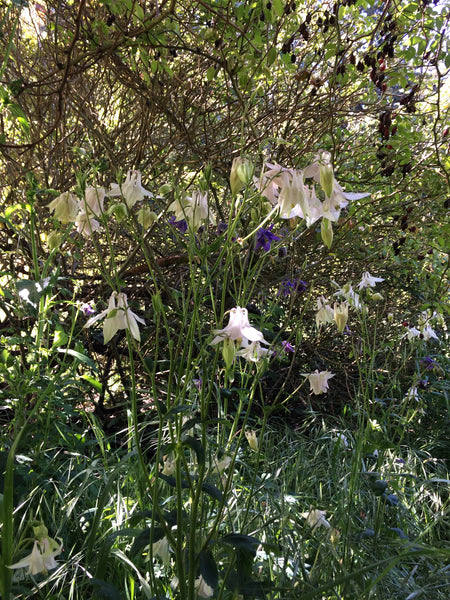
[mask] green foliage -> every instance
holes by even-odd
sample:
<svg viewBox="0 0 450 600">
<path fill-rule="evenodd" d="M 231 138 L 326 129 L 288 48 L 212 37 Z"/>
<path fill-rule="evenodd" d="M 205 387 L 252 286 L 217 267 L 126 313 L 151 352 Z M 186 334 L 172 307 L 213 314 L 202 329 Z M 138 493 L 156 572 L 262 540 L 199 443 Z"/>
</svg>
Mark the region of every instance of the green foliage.
<svg viewBox="0 0 450 600">
<path fill-rule="evenodd" d="M 0 241 L 0 593 L 3 598 L 274 598 L 446 598 L 446 513 L 448 509 L 448 328 L 449 68 L 448 16 L 438 3 L 288 2 L 102 0 L 97 3 L 48 2 L 6 2 L 1 18 L 0 115 Z"/>
</svg>

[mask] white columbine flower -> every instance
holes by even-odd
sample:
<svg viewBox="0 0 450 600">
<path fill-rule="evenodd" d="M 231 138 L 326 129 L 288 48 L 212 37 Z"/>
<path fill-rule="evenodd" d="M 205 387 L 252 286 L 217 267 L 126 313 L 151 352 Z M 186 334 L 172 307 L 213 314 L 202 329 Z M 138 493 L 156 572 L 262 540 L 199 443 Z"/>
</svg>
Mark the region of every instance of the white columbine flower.
<svg viewBox="0 0 450 600">
<path fill-rule="evenodd" d="M 213 588 L 207 584 L 202 575 L 201 575 L 195 580 L 194 584 L 198 597 L 203 598 L 209 598 L 213 596 L 214 592 Z"/>
<path fill-rule="evenodd" d="M 292 172 L 283 171 L 280 175 L 279 179 L 281 186 L 281 190 L 278 198 L 279 216 L 284 219 L 289 219 L 297 216 L 304 218 L 305 216 L 302 209 L 302 205 L 305 206 L 307 190 L 303 182 L 303 175 L 302 171 L 297 171 L 293 170 Z"/>
<path fill-rule="evenodd" d="M 141 184 L 141 173 L 136 170 L 129 170 L 125 181 L 121 184 L 115 183 L 111 184 L 111 189 L 108 194 L 110 197 L 121 196 L 123 197 L 128 208 L 131 209 L 136 202 L 143 200 L 145 196 L 153 197 L 153 194 L 147 190 L 144 189 Z"/>
<path fill-rule="evenodd" d="M 309 512 L 300 514 L 304 518 L 305 518 L 309 526 L 312 527 L 313 531 L 319 526 L 323 526 L 327 528 L 331 527 L 330 523 L 325 519 L 326 511 L 323 511 L 316 509 L 311 508 Z"/>
<path fill-rule="evenodd" d="M 75 222 L 77 214 L 79 210 L 79 200 L 75 195 L 69 192 L 64 192 L 58 196 L 58 197 L 51 201 L 48 207 L 54 214 L 53 216 L 61 222 Z"/>
<path fill-rule="evenodd" d="M 236 351 L 236 356 L 240 356 L 251 362 L 259 362 L 259 360 L 270 352 L 269 350 L 262 347 L 261 346 L 259 341 L 252 342 L 250 343 L 243 341 L 243 348 L 237 352 Z"/>
<path fill-rule="evenodd" d="M 82 234 L 85 237 L 91 237 L 93 232 L 97 231 L 101 227 L 99 222 L 96 219 L 89 215 L 84 211 L 80 211 L 77 216 L 75 222 L 77 229 L 78 233 Z"/>
<path fill-rule="evenodd" d="M 87 187 L 85 191 L 85 196 L 84 201 L 81 202 L 81 207 L 84 212 L 91 213 L 95 216 L 98 217 L 102 215 L 104 210 L 103 206 L 106 193 L 104 187 Z"/>
<path fill-rule="evenodd" d="M 338 303 L 334 303 L 334 320 L 336 323 L 339 332 L 342 333 L 344 330 L 348 320 L 348 310 L 349 306 L 347 301 Z"/>
<path fill-rule="evenodd" d="M 51 538 L 46 537 L 41 540 L 35 540 L 32 551 L 31 553 L 20 561 L 8 567 L 11 569 L 27 568 L 27 574 L 34 575 L 41 573 L 46 574 L 48 570 L 57 568 L 56 556 L 62 552 L 62 543 L 59 544 Z"/>
<path fill-rule="evenodd" d="M 237 341 L 239 345 L 243 345 L 247 342 L 258 342 L 268 344 L 268 343 L 264 338 L 262 333 L 250 325 L 248 317 L 248 310 L 239 306 L 229 311 L 229 322 L 227 326 L 220 330 L 215 330 L 214 333 L 215 337 L 211 343 L 211 345 L 215 345 L 226 339 Z"/>
<path fill-rule="evenodd" d="M 376 284 L 377 282 L 381 282 L 385 280 L 382 278 L 371 276 L 369 272 L 364 272 L 362 276 L 361 282 L 358 285 L 358 289 L 360 290 L 364 288 L 369 288 L 367 287 L 373 288 Z"/>
<path fill-rule="evenodd" d="M 160 557 L 164 565 L 169 565 L 170 563 L 169 543 L 167 537 L 165 536 L 152 544 L 152 552 L 153 556 Z"/>
<path fill-rule="evenodd" d="M 191 198 L 187 198 L 188 201 L 185 207 L 185 217 L 193 231 L 196 232 L 199 228 L 203 219 L 208 219 L 208 223 L 215 224 L 215 219 L 209 209 L 207 198 L 207 193 L 203 193 L 199 191 L 194 191 Z"/>
<path fill-rule="evenodd" d="M 230 456 L 226 455 L 225 455 L 219 460 L 215 459 L 213 462 L 213 473 L 222 473 L 230 465 L 232 460 Z"/>
<path fill-rule="evenodd" d="M 342 296 L 347 300 L 349 304 L 357 309 L 362 309 L 362 305 L 360 299 L 359 294 L 354 291 L 351 284 L 347 283 L 333 295 Z M 334 281 L 333 283 L 338 287 L 340 287 Z"/>
<path fill-rule="evenodd" d="M 320 296 L 322 297 L 317 298 L 316 324 L 319 328 L 321 323 L 328 323 L 334 321 L 334 311 L 332 307 L 328 304 L 324 296 Z"/>
<path fill-rule="evenodd" d="M 259 444 L 257 435 L 255 431 L 253 430 L 246 430 L 245 432 L 245 436 L 251 449 L 257 453 L 258 449 Z"/>
<path fill-rule="evenodd" d="M 419 401 L 420 399 L 417 386 L 412 386 L 408 391 L 405 396 L 405 400 L 414 400 Z"/>
<path fill-rule="evenodd" d="M 327 392 L 329 388 L 328 384 L 328 380 L 336 375 L 330 372 L 326 371 L 319 372 L 317 369 L 314 373 L 306 374 L 302 374 L 303 376 L 308 378 L 310 384 L 310 388 L 312 392 L 316 395 Z"/>
<path fill-rule="evenodd" d="M 125 293 L 118 293 L 114 291 L 110 297 L 107 309 L 95 316 L 90 318 L 84 326 L 84 328 L 87 328 L 100 319 L 105 318 L 103 328 L 104 344 L 109 342 L 119 329 L 128 329 L 134 338 L 140 342 L 140 334 L 137 322 L 145 325 L 145 321 L 133 313 L 128 306 L 127 297 Z"/>
<path fill-rule="evenodd" d="M 424 341 L 428 341 L 432 338 L 435 339 L 439 339 L 438 337 L 432 328 L 430 324 L 428 324 L 422 328 L 420 333 L 422 334 L 423 338 Z"/>
<path fill-rule="evenodd" d="M 176 221 L 185 220 L 188 222 L 191 230 L 195 232 L 199 229 L 202 219 L 208 219 L 209 223 L 215 224 L 215 219 L 209 209 L 207 198 L 207 193 L 203 193 L 199 191 L 194 191 L 191 197 L 183 195 L 178 199 L 171 203 L 167 210 L 170 212 L 175 212 L 175 217 Z"/>
</svg>

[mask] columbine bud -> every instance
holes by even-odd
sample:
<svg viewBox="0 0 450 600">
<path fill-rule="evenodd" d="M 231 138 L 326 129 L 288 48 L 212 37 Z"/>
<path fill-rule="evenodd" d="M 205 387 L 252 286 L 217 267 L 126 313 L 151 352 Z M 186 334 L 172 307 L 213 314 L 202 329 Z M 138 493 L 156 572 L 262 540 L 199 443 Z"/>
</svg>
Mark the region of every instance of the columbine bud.
<svg viewBox="0 0 450 600">
<path fill-rule="evenodd" d="M 222 351 L 223 356 L 227 370 L 229 370 L 231 367 L 235 358 L 236 350 L 234 341 L 229 338 L 225 338 L 224 341 Z"/>
<path fill-rule="evenodd" d="M 319 170 L 320 184 L 323 190 L 327 197 L 331 197 L 333 191 L 334 183 L 334 177 L 333 168 L 330 163 L 319 164 Z"/>
<path fill-rule="evenodd" d="M 60 247 L 61 243 L 61 235 L 56 231 L 52 231 L 47 237 L 47 244 L 50 250 L 58 249 Z"/>
<path fill-rule="evenodd" d="M 394 318 L 394 317 L 393 313 L 388 313 L 387 318 L 389 322 L 393 322 Z"/>
<path fill-rule="evenodd" d="M 379 293 L 375 293 L 370 297 L 375 301 L 380 301 L 384 299 L 384 297 Z"/>
<path fill-rule="evenodd" d="M 321 227 L 321 236 L 324 243 L 327 247 L 327 248 L 331 248 L 331 247 L 333 240 L 333 235 L 332 222 L 325 218 L 322 218 Z"/>
<path fill-rule="evenodd" d="M 150 210 L 148 207 L 144 207 L 138 211 L 137 217 L 139 224 L 144 228 L 142 229 L 147 229 L 151 224 L 157 220 L 157 216 L 155 212 Z"/>
<path fill-rule="evenodd" d="M 167 183 L 161 186 L 158 191 L 158 195 L 163 196 L 167 195 L 172 191 L 172 187 L 171 184 Z"/>
<path fill-rule="evenodd" d="M 230 184 L 231 190 L 233 195 L 235 195 L 246 185 L 252 180 L 253 174 L 254 169 L 252 164 L 249 160 L 240 157 L 236 157 L 233 161 L 230 176 Z"/>
<path fill-rule="evenodd" d="M 339 332 L 342 333 L 344 330 L 348 320 L 348 302 L 342 302 L 340 303 L 334 303 L 334 319 L 337 326 Z"/>
<path fill-rule="evenodd" d="M 40 540 L 43 538 L 48 537 L 48 529 L 42 522 L 37 525 L 33 527 L 33 532 L 36 539 Z"/>
<path fill-rule="evenodd" d="M 116 218 L 118 222 L 120 222 L 124 220 L 127 216 L 128 215 L 128 211 L 127 207 L 125 203 L 119 203 L 115 205 L 114 204 L 113 210 L 114 211 L 112 211 Z"/>
<path fill-rule="evenodd" d="M 255 431 L 253 430 L 246 430 L 245 433 L 246 438 L 251 449 L 255 451 L 255 452 L 258 451 L 258 439 Z"/>
</svg>

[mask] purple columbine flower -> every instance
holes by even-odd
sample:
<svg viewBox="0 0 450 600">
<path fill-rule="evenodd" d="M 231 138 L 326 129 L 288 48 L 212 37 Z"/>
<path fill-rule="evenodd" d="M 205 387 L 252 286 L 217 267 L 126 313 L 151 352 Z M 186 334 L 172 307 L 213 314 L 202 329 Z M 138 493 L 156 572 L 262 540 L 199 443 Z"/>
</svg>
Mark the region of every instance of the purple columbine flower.
<svg viewBox="0 0 450 600">
<path fill-rule="evenodd" d="M 273 224 L 268 229 L 260 228 L 256 234 L 256 238 L 255 251 L 262 247 L 265 252 L 270 251 L 271 243 L 281 239 L 280 237 L 272 233 Z"/>
<path fill-rule="evenodd" d="M 291 352 L 295 352 L 295 347 L 291 345 L 289 341 L 284 340 L 284 341 L 281 342 L 282 347 L 284 352 L 287 353 Z"/>
<path fill-rule="evenodd" d="M 83 303 L 80 308 L 82 312 L 83 312 L 85 316 L 89 316 L 93 315 L 95 311 L 92 306 L 88 303 Z"/>
<path fill-rule="evenodd" d="M 187 230 L 188 228 L 188 224 L 186 220 L 184 219 L 177 221 L 176 222 L 175 217 L 173 214 L 169 219 L 169 223 L 174 227 L 184 234 Z"/>
<path fill-rule="evenodd" d="M 432 370 L 436 367 L 439 366 L 437 362 L 430 357 L 429 356 L 425 356 L 427 357 L 422 358 L 420 362 L 425 365 L 427 371 L 428 370 Z"/>
<path fill-rule="evenodd" d="M 304 292 L 307 288 L 307 282 L 299 279 L 294 279 L 291 281 L 287 279 L 281 282 L 277 295 L 286 297 L 293 293 L 300 293 Z"/>
<path fill-rule="evenodd" d="M 192 381 L 196 388 L 199 390 L 201 389 L 202 382 L 202 378 L 200 377 L 192 379 Z"/>
<path fill-rule="evenodd" d="M 228 228 L 228 224 L 224 222 L 220 222 L 217 226 L 217 233 L 220 235 L 224 233 Z"/>
</svg>

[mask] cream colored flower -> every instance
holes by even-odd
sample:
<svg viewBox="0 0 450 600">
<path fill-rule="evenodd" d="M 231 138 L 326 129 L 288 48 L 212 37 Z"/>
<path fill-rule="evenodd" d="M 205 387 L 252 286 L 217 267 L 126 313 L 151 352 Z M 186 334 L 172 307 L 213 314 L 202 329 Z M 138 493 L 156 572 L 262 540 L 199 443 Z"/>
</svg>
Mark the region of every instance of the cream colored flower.
<svg viewBox="0 0 450 600">
<path fill-rule="evenodd" d="M 258 451 L 258 439 L 255 431 L 253 430 L 246 430 L 245 433 L 246 438 L 251 449 L 255 451 Z"/>
<path fill-rule="evenodd" d="M 339 303 L 334 303 L 334 319 L 337 326 L 339 332 L 342 333 L 344 330 L 348 320 L 348 302 L 344 301 Z"/>
<path fill-rule="evenodd" d="M 92 216 L 88 216 L 85 211 L 80 211 L 77 216 L 75 222 L 77 229 L 78 233 L 82 234 L 85 237 L 91 237 L 93 232 L 97 231 L 101 227 L 99 222 L 94 218 Z"/>
<path fill-rule="evenodd" d="M 310 384 L 310 388 L 312 392 L 316 395 L 327 392 L 329 388 L 328 384 L 328 380 L 336 375 L 330 372 L 326 371 L 319 372 L 317 369 L 314 373 L 307 374 L 303 374 L 303 376 L 308 378 Z"/>
<path fill-rule="evenodd" d="M 214 593 L 214 589 L 206 583 L 206 582 L 201 574 L 195 581 L 194 585 L 196 591 L 199 598 L 208 598 L 212 597 Z"/>
<path fill-rule="evenodd" d="M 110 197 L 121 196 L 123 197 L 128 208 L 131 209 L 136 202 L 143 200 L 145 196 L 153 196 L 153 194 L 147 190 L 144 189 L 141 184 L 141 173 L 136 170 L 129 170 L 127 176 L 124 182 L 120 184 L 115 183 L 111 184 L 111 189 L 108 194 Z"/>
<path fill-rule="evenodd" d="M 254 169 L 252 163 L 247 159 L 240 157 L 235 157 L 232 164 L 230 175 L 230 185 L 232 194 L 235 195 L 246 185 L 252 180 L 253 174 Z"/>
<path fill-rule="evenodd" d="M 358 285 L 358 289 L 360 290 L 368 287 L 373 288 L 376 284 L 378 282 L 382 282 L 385 280 L 382 278 L 371 276 L 369 272 L 364 272 L 362 276 L 361 282 Z"/>
<path fill-rule="evenodd" d="M 331 527 L 330 523 L 325 519 L 326 511 L 323 511 L 316 509 L 311 508 L 309 512 L 300 514 L 304 518 L 305 518 L 308 524 L 312 529 L 313 533 L 319 526 L 323 526 L 327 528 Z"/>
<path fill-rule="evenodd" d="M 90 318 L 84 326 L 84 328 L 88 328 L 97 321 L 103 318 L 105 319 L 103 327 L 104 344 L 108 343 L 117 332 L 119 330 L 128 329 L 133 337 L 140 342 L 140 334 L 138 322 L 145 325 L 145 321 L 132 312 L 128 305 L 126 293 L 118 293 L 114 291 L 110 297 L 107 309 L 95 316 Z"/>
<path fill-rule="evenodd" d="M 175 472 L 176 462 L 174 458 L 170 455 L 163 457 L 163 465 L 161 471 L 162 474 L 166 476 L 171 476 Z"/>
<path fill-rule="evenodd" d="M 103 212 L 104 201 L 106 193 L 104 187 L 87 187 L 85 191 L 85 195 L 84 202 L 81 203 L 82 207 L 82 210 L 97 217 L 101 216 Z"/>
<path fill-rule="evenodd" d="M 75 222 L 77 214 L 79 210 L 79 200 L 75 195 L 69 192 L 64 192 L 49 203 L 48 207 L 54 214 L 53 216 L 61 222 Z"/>
<path fill-rule="evenodd" d="M 163 537 L 152 544 L 152 552 L 153 556 L 159 557 L 166 566 L 170 564 L 170 559 L 169 544 L 168 540 L 166 536 Z"/>
<path fill-rule="evenodd" d="M 332 307 L 328 303 L 324 296 L 320 296 L 322 297 L 317 298 L 316 305 L 317 310 L 316 315 L 316 324 L 318 328 L 322 323 L 326 323 L 333 322 L 334 318 L 334 311 Z"/>
<path fill-rule="evenodd" d="M 51 538 L 45 537 L 40 540 L 35 540 L 32 551 L 31 553 L 20 561 L 8 567 L 8 568 L 12 569 L 27 568 L 27 574 L 34 575 L 41 573 L 46 574 L 48 570 L 51 570 L 57 568 L 56 556 L 62 552 L 62 542 L 58 544 L 56 541 Z"/>
<path fill-rule="evenodd" d="M 238 306 L 229 311 L 229 322 L 227 326 L 220 330 L 215 330 L 214 333 L 215 336 L 210 345 L 215 345 L 226 339 L 236 341 L 241 345 L 250 342 L 258 342 L 267 344 L 262 333 L 250 325 L 248 317 L 248 313 L 247 309 Z"/>
<path fill-rule="evenodd" d="M 242 349 L 235 353 L 236 356 L 240 356 L 249 361 L 257 363 L 263 357 L 270 353 L 270 350 L 262 347 L 261 346 L 259 341 L 249 343 L 244 341 Z"/>
</svg>

